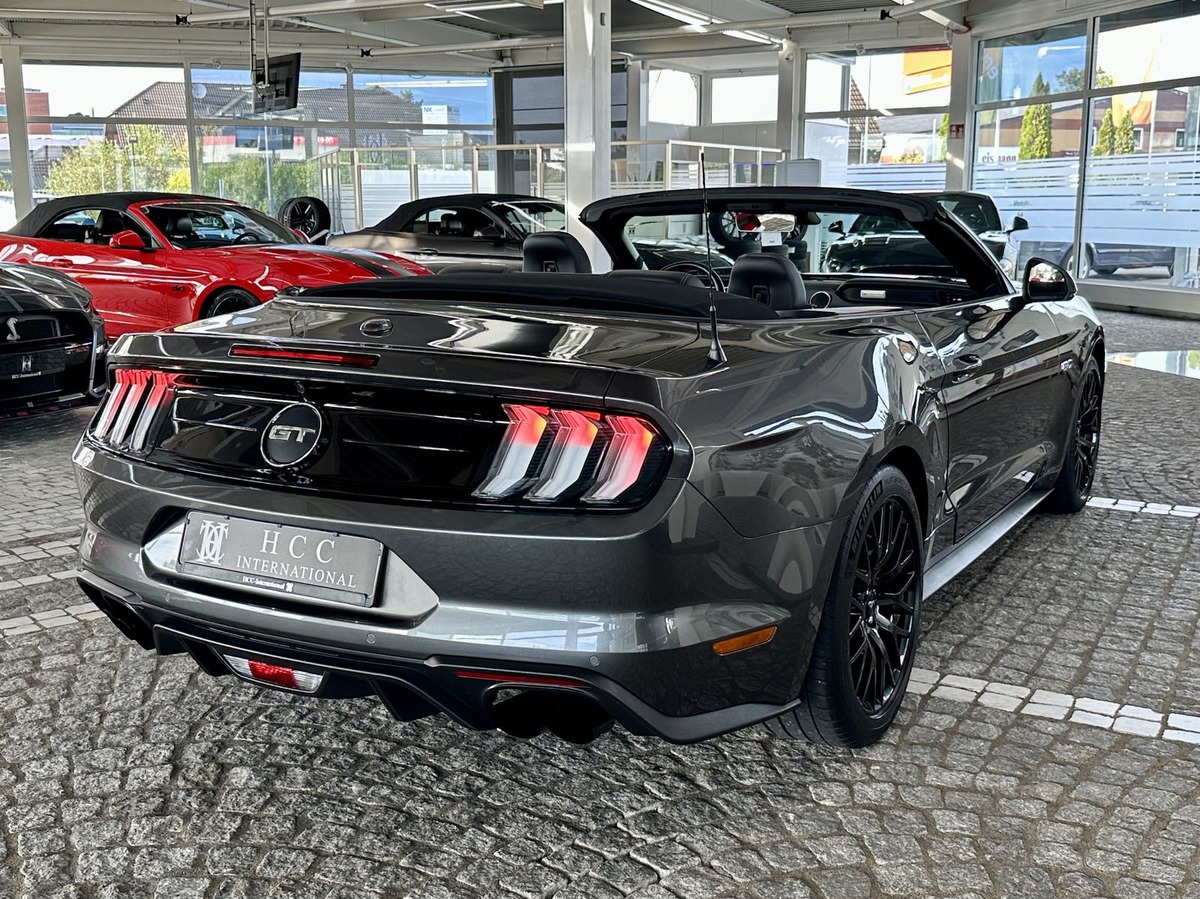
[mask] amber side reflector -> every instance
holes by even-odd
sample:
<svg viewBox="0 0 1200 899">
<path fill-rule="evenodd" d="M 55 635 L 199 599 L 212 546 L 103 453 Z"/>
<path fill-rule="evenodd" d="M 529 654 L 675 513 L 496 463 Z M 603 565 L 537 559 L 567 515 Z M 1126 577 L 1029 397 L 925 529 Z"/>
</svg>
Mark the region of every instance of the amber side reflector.
<svg viewBox="0 0 1200 899">
<path fill-rule="evenodd" d="M 720 655 L 727 655 L 766 644 L 772 640 L 777 630 L 776 626 L 770 626 L 716 642 L 711 645 L 715 652 Z"/>
</svg>

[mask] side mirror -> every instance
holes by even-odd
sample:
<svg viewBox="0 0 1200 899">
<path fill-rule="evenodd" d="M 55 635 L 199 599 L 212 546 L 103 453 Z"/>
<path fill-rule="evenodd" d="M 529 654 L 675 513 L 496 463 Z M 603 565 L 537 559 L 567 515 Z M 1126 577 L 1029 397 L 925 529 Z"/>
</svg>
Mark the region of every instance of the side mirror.
<svg viewBox="0 0 1200 899">
<path fill-rule="evenodd" d="M 148 251 L 152 249 L 146 243 L 142 237 L 132 230 L 124 230 L 118 232 L 112 236 L 109 243 L 110 247 L 122 249 Z"/>
<path fill-rule="evenodd" d="M 1018 215 L 1014 217 L 1011 227 L 1009 229 L 1009 233 L 1025 230 L 1028 230 L 1029 226 L 1028 221 L 1022 216 Z"/>
<path fill-rule="evenodd" d="M 496 226 L 492 225 L 487 225 L 479 229 L 476 229 L 473 234 L 474 238 L 479 240 L 500 241 L 502 238 L 501 230 Z"/>
<path fill-rule="evenodd" d="M 1036 302 L 1063 302 L 1069 300 L 1077 294 L 1076 284 L 1071 274 L 1058 265 L 1041 258 L 1035 257 L 1029 260 L 1025 267 L 1022 289 L 1021 306 Z"/>
<path fill-rule="evenodd" d="M 845 228 L 842 220 L 836 220 L 829 225 L 828 229 L 831 233 L 840 234 L 845 234 Z"/>
</svg>

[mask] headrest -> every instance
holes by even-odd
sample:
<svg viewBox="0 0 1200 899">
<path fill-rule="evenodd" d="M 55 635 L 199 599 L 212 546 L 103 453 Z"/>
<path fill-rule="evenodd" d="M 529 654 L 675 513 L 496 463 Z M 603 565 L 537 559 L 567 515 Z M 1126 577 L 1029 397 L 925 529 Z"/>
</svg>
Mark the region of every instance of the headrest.
<svg viewBox="0 0 1200 899">
<path fill-rule="evenodd" d="M 552 272 L 590 274 L 592 269 L 588 256 L 582 245 L 575 237 L 564 231 L 546 231 L 532 234 L 525 238 L 522 246 L 523 272 Z"/>
<path fill-rule="evenodd" d="M 178 236 L 183 236 L 192 235 L 194 232 L 192 221 L 189 215 L 183 214 L 174 219 L 171 234 Z"/>
<path fill-rule="evenodd" d="M 681 286 L 698 287 L 705 287 L 704 283 L 693 273 L 675 270 L 670 271 L 635 269 L 621 269 L 608 272 L 605 277 L 634 278 L 646 281 L 657 281 Z"/>
<path fill-rule="evenodd" d="M 442 222 L 443 232 L 447 234 L 460 234 L 464 233 L 464 226 L 462 220 L 456 216 L 449 217 L 448 219 L 444 216 Z"/>
<path fill-rule="evenodd" d="M 728 288 L 729 293 L 756 299 L 776 311 L 784 311 L 809 308 L 805 285 L 797 269 L 788 257 L 772 254 L 752 254 L 739 257 L 733 265 Z"/>
<path fill-rule="evenodd" d="M 111 237 L 123 229 L 123 222 L 120 213 L 110 210 L 100 210 L 99 214 L 96 221 L 95 230 L 97 234 Z"/>
</svg>

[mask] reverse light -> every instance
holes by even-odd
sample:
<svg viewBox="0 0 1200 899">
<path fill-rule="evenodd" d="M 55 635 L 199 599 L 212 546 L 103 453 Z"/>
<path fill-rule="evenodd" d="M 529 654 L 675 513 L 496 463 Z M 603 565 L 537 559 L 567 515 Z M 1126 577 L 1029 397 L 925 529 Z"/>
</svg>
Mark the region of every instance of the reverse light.
<svg viewBox="0 0 1200 899">
<path fill-rule="evenodd" d="M 306 693 L 315 693 L 320 687 L 324 679 L 324 675 L 270 663 L 224 654 L 223 658 L 237 674 L 254 681 Z"/>
<path fill-rule="evenodd" d="M 615 504 L 629 497 L 630 490 L 661 470 L 669 447 L 652 424 L 636 415 L 512 404 L 501 406 L 508 422 L 489 470 L 473 496 L 487 500 L 511 499 L 543 504 L 581 502 L 590 505 Z"/>
<path fill-rule="evenodd" d="M 265 347 L 242 345 L 234 345 L 229 351 L 229 356 L 307 362 L 369 368 L 373 367 L 379 362 L 379 357 L 371 354 L 294 350 L 272 347 Z"/>
</svg>

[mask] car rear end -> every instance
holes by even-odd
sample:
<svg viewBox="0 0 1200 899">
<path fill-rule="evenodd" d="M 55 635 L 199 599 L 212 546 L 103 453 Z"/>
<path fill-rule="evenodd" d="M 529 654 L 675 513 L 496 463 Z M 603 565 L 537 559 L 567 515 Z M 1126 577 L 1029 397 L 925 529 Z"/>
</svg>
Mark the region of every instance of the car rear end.
<svg viewBox="0 0 1200 899">
<path fill-rule="evenodd" d="M 700 739 L 773 715 L 795 698 L 813 632 L 809 615 L 816 577 L 802 589 L 780 589 L 780 550 L 819 560 L 827 525 L 752 539 L 739 534 L 690 480 L 693 445 L 662 403 L 661 372 L 613 361 L 630 353 L 635 326 L 618 322 L 581 327 L 497 317 L 314 308 L 282 299 L 258 311 L 249 331 L 205 323 L 162 335 L 126 337 L 113 349 L 110 394 L 75 454 L 86 515 L 81 586 L 129 637 L 161 653 L 188 652 L 212 675 L 233 674 L 264 685 L 319 696 L 377 695 L 403 720 L 442 711 L 467 726 L 530 736 L 547 727 L 570 740 L 587 741 L 615 720 L 632 730 L 682 742 Z M 703 352 L 693 323 L 658 325 L 659 352 Z"/>
</svg>

